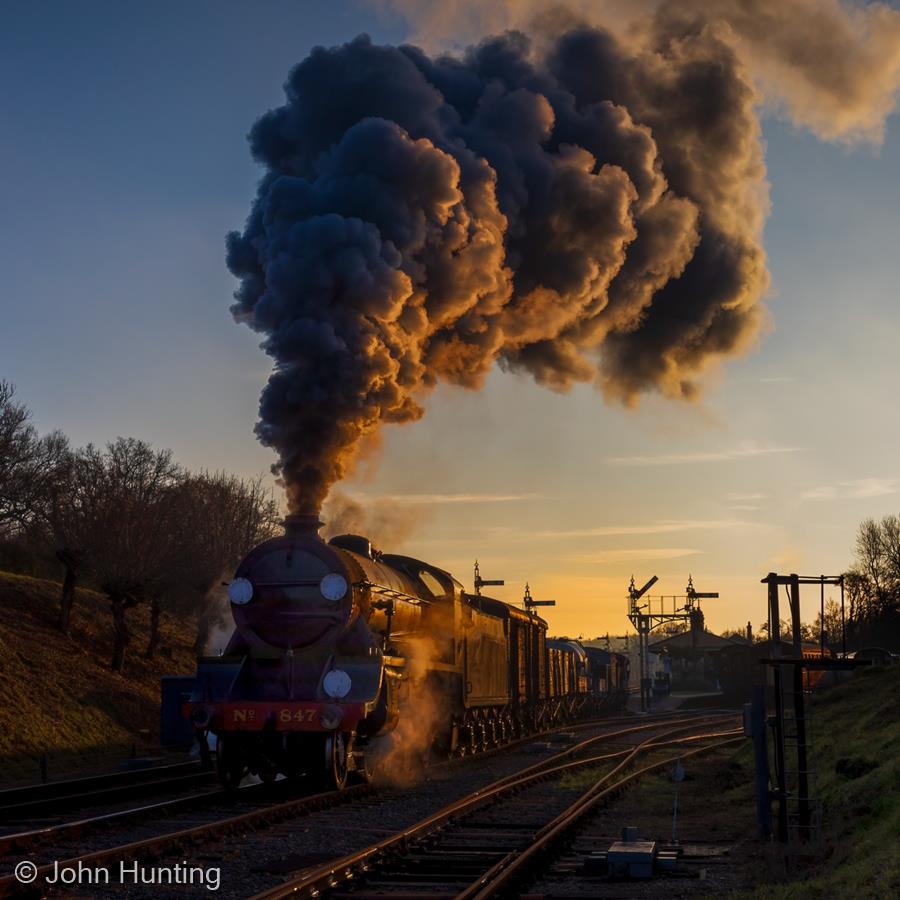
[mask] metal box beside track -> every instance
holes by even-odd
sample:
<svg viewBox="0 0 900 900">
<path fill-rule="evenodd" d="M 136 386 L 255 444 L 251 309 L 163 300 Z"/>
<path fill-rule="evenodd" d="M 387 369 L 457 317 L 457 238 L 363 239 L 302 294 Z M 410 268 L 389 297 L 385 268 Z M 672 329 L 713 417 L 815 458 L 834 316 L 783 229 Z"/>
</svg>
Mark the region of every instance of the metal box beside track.
<svg viewBox="0 0 900 900">
<path fill-rule="evenodd" d="M 163 747 L 189 747 L 194 741 L 194 728 L 185 714 L 185 705 L 191 698 L 196 682 L 195 676 L 164 676 L 161 680 L 161 705 L 160 742 Z"/>
</svg>

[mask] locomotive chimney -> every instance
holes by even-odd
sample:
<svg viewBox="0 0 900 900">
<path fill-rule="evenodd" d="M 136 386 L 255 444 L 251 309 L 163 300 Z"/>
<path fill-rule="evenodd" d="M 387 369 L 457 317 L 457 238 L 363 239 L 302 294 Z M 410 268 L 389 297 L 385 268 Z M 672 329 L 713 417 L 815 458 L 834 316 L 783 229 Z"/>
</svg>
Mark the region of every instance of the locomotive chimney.
<svg viewBox="0 0 900 900">
<path fill-rule="evenodd" d="M 283 523 L 286 534 L 291 537 L 318 537 L 318 530 L 324 523 L 319 520 L 317 513 L 294 513 L 289 515 L 285 518 Z"/>
</svg>

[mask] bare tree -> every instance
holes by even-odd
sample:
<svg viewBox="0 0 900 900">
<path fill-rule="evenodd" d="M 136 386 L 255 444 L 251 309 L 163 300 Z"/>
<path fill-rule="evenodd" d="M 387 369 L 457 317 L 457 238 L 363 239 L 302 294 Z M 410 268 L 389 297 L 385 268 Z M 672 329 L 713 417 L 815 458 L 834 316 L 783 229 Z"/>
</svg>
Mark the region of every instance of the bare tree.
<svg viewBox="0 0 900 900">
<path fill-rule="evenodd" d="M 31 422 L 28 408 L 15 401 L 15 389 L 9 382 L 0 380 L 0 537 L 7 537 L 28 527 L 33 521 L 45 497 L 59 478 L 68 449 L 67 439 L 59 431 L 40 437 Z"/>
<path fill-rule="evenodd" d="M 222 623 L 224 610 L 216 600 L 214 588 L 223 577 L 229 576 L 240 560 L 252 547 L 276 534 L 281 518 L 277 504 L 271 493 L 264 488 L 261 478 L 245 480 L 221 472 L 203 473 L 191 480 L 195 526 L 192 530 L 194 542 L 191 570 L 192 606 L 200 611 L 195 647 L 197 654 L 202 654 L 213 628 Z"/>
<path fill-rule="evenodd" d="M 111 667 L 121 672 L 130 638 L 127 611 L 140 603 L 149 603 L 151 623 L 146 655 L 152 658 L 159 644 L 161 619 L 165 610 L 198 616 L 197 649 L 202 653 L 211 629 L 222 619 L 223 609 L 213 600 L 212 589 L 254 545 L 274 535 L 280 519 L 278 505 L 259 479 L 243 480 L 222 472 L 190 476 L 174 463 L 170 451 L 157 451 L 144 441 L 122 437 L 101 450 L 91 445 L 75 452 L 60 431 L 41 437 L 31 423 L 28 408 L 15 401 L 14 387 L 0 380 L 0 540 L 11 536 L 24 545 L 49 550 L 64 567 L 58 626 L 64 633 L 69 631 L 77 581 L 85 572 L 109 597 L 115 636 Z"/>
<path fill-rule="evenodd" d="M 68 631 L 79 557 L 69 537 L 73 530 L 69 525 L 72 519 L 71 511 L 77 506 L 77 492 L 72 484 L 74 456 L 69 448 L 68 440 L 59 430 L 41 437 L 30 423 L 30 413 L 24 405 L 15 402 L 13 385 L 0 380 L 0 538 L 17 534 L 32 546 L 45 546 L 49 541 L 54 545 L 56 555 L 65 568 L 60 607 L 59 626 L 64 632 Z"/>
<path fill-rule="evenodd" d="M 826 602 L 824 608 L 824 639 L 826 644 L 838 642 L 841 637 L 841 608 L 839 603 L 830 597 Z M 819 640 L 823 633 L 823 617 L 821 611 L 816 614 L 812 628 L 814 640 Z"/>
<path fill-rule="evenodd" d="M 863 521 L 859 527 L 856 540 L 856 555 L 858 567 L 865 575 L 874 592 L 876 602 L 880 602 L 887 589 L 889 574 L 885 563 L 880 524 L 870 518 Z M 861 597 L 858 606 L 857 618 L 868 618 L 873 610 L 872 597 Z"/>
<path fill-rule="evenodd" d="M 171 495 L 171 502 L 178 507 L 164 565 L 164 575 L 149 596 L 151 607 L 151 626 L 145 656 L 152 659 L 159 644 L 161 616 L 169 610 L 183 616 L 198 615 L 198 643 L 202 652 L 211 629 L 219 623 L 223 609 L 215 602 L 213 589 L 237 564 L 242 556 L 256 544 L 274 534 L 280 517 L 277 505 L 269 492 L 264 489 L 260 479 L 246 481 L 224 473 L 203 474 L 185 477 Z"/>
<path fill-rule="evenodd" d="M 86 523 L 87 555 L 94 577 L 109 599 L 114 629 L 114 646 L 110 668 L 122 671 L 131 633 L 127 621 L 127 611 L 162 591 L 168 578 L 167 565 L 172 557 L 172 543 L 179 534 L 178 486 L 185 476 L 168 450 L 155 451 L 148 443 L 131 438 L 120 438 L 101 451 L 89 445 L 80 455 L 90 484 L 89 515 Z"/>
<path fill-rule="evenodd" d="M 34 529 L 45 545 L 51 547 L 54 556 L 64 569 L 57 626 L 64 634 L 69 632 L 78 576 L 90 542 L 92 523 L 96 522 L 95 505 L 100 502 L 88 451 L 71 451 L 67 445 L 57 458 L 55 467 L 48 471 L 34 519 Z"/>
</svg>

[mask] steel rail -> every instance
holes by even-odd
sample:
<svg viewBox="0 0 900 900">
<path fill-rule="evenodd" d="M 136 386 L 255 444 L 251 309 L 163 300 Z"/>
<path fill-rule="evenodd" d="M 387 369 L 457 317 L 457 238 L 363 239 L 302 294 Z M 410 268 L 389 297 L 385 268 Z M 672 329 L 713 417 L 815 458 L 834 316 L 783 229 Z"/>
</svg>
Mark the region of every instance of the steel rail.
<svg viewBox="0 0 900 900">
<path fill-rule="evenodd" d="M 69 838 L 108 826 L 128 822 L 135 822 L 152 815 L 164 812 L 177 812 L 194 807 L 203 806 L 228 799 L 229 791 L 213 790 L 108 813 L 23 831 L 0 835 L 0 856 L 32 849 L 50 840 Z M 565 756 L 576 752 L 599 738 L 604 739 L 642 729 L 659 726 L 646 722 L 636 728 L 599 736 L 565 750 L 537 763 L 525 771 L 535 770 Z M 482 752 L 476 756 L 482 757 L 533 740 L 535 736 L 529 736 Z M 245 792 L 263 793 L 272 790 L 272 785 L 251 785 L 239 790 L 245 795 L 236 798 L 242 800 L 250 799 Z M 571 730 L 588 728 L 616 720 L 601 719 L 577 725 Z M 462 759 L 453 758 L 431 765 L 430 770 L 439 769 L 448 764 L 458 764 Z M 171 782 L 158 782 L 158 786 L 164 787 Z M 555 732 L 543 732 L 538 738 Z"/>
<path fill-rule="evenodd" d="M 668 721 L 648 723 L 644 721 L 641 725 L 593 736 L 511 775 L 492 783 L 491 788 L 496 787 L 541 771 L 561 759 L 578 754 L 594 744 L 606 742 L 613 738 L 621 737 L 647 730 L 659 728 Z M 684 723 L 685 728 L 713 722 L 736 715 L 736 712 L 730 712 L 711 716 L 705 714 L 677 720 Z"/>
<path fill-rule="evenodd" d="M 165 800 L 76 820 L 49 825 L 30 830 L 0 835 L 0 856 L 6 856 L 12 853 L 30 850 L 50 840 L 70 838 L 105 827 L 126 822 L 137 822 L 148 816 L 160 813 L 174 813 L 197 807 L 202 807 L 219 801 L 248 800 L 250 793 L 264 793 L 272 790 L 272 785 L 253 784 L 240 788 L 237 792 L 218 789 Z"/>
<path fill-rule="evenodd" d="M 100 866 L 124 858 L 131 860 L 155 858 L 168 852 L 206 840 L 215 839 L 246 828 L 282 821 L 321 809 L 339 805 L 371 795 L 377 790 L 371 785 L 359 785 L 340 791 L 332 791 L 294 799 L 213 822 L 85 854 L 60 862 L 59 866 Z M 19 848 L 30 841 L 40 842 L 65 833 L 76 834 L 81 830 L 87 830 L 122 821 L 132 815 L 140 817 L 165 808 L 176 800 L 97 817 L 87 820 L 7 835 L 2 838 L 5 846 Z M 525 769 L 524 773 L 536 772 L 595 743 L 667 724 L 671 717 L 667 717 L 664 723 L 642 721 L 640 725 L 591 737 Z M 0 897 L 6 896 L 18 887 L 12 875 L 0 876 Z M 38 868 L 36 884 L 54 869 L 51 864 Z M 692 713 L 687 717 L 693 726 L 711 717 Z M 610 720 L 601 719 L 578 726 L 585 728 L 607 724 Z M 501 784 L 522 776 L 521 772 L 496 783 Z M 484 753 L 497 752 L 511 746 L 507 744 Z M 196 802 L 195 798 L 177 798 L 187 803 Z M 444 764 L 459 764 L 462 760 L 453 759 Z"/>
<path fill-rule="evenodd" d="M 59 863 L 60 867 L 84 865 L 100 867 L 120 859 L 138 860 L 154 858 L 206 840 L 213 840 L 252 827 L 279 822 L 321 809 L 344 804 L 373 794 L 377 789 L 371 785 L 360 785 L 340 791 L 333 791 L 289 800 L 279 804 L 249 811 L 236 816 L 73 857 Z M 17 848 L 30 840 L 41 841 L 58 836 L 72 827 L 72 833 L 127 819 L 129 815 L 144 816 L 181 800 L 188 804 L 196 798 L 176 798 L 176 799 L 77 822 L 3 836 L 4 845 Z M 665 722 L 648 722 L 643 719 L 641 725 L 593 736 L 496 783 L 492 787 L 502 786 L 524 776 L 540 777 L 540 770 L 595 743 L 668 724 L 672 717 L 666 717 Z M 7 896 L 20 887 L 12 875 L 0 876 L 0 897 Z M 688 719 L 688 728 L 716 718 L 691 712 L 688 716 L 681 715 L 680 720 Z M 39 884 L 53 869 L 52 863 L 38 868 L 34 884 Z M 584 728 L 607 724 L 611 720 L 599 719 L 592 723 L 582 723 Z M 513 745 L 507 744 L 484 753 L 499 752 Z M 535 738 L 531 737 L 513 743 L 522 743 Z M 452 764 L 463 761 L 454 759 L 446 762 Z"/>
<path fill-rule="evenodd" d="M 89 867 L 101 867 L 124 858 L 130 861 L 157 858 L 165 854 L 206 840 L 220 838 L 264 824 L 274 824 L 307 812 L 340 805 L 371 794 L 375 789 L 370 785 L 359 785 L 339 791 L 326 792 L 292 800 L 275 806 L 252 810 L 232 817 L 77 856 L 58 863 L 59 868 L 84 866 Z M 12 895 L 22 888 L 13 875 L 0 876 L 0 897 Z M 47 864 L 37 868 L 33 884 L 39 886 L 54 869 L 54 864 Z"/>
<path fill-rule="evenodd" d="M 488 900 L 496 895 L 540 853 L 548 850 L 553 843 L 560 839 L 602 800 L 619 791 L 645 774 L 664 768 L 679 758 L 685 758 L 745 740 L 741 734 L 646 766 L 631 773 L 612 784 L 607 784 L 609 779 L 621 766 L 600 780 L 584 795 L 540 831 L 530 845 L 523 850 L 511 852 L 499 861 L 472 886 L 456 895 L 455 900 Z"/>
<path fill-rule="evenodd" d="M 0 790 L 0 807 L 7 807 L 34 801 L 53 800 L 106 788 L 128 786 L 150 782 L 157 778 L 163 779 L 167 777 L 203 771 L 199 760 L 187 761 L 116 772 L 110 772 L 54 781 L 10 787 Z"/>
<path fill-rule="evenodd" d="M 198 768 L 196 771 L 163 779 L 140 781 L 119 786 L 105 787 L 93 791 L 42 798 L 4 806 L 0 806 L 0 822 L 18 819 L 27 819 L 50 813 L 62 812 L 73 807 L 84 807 L 97 806 L 106 803 L 116 803 L 149 795 L 180 790 L 185 787 L 215 780 L 215 772 Z"/>
<path fill-rule="evenodd" d="M 317 897 L 325 890 L 333 889 L 343 882 L 352 881 L 358 872 L 365 873 L 373 863 L 393 853 L 405 853 L 412 844 L 439 831 L 455 818 L 474 812 L 491 801 L 500 799 L 522 788 L 552 777 L 559 771 L 596 764 L 596 758 L 571 762 L 556 769 L 538 765 L 494 783 L 444 807 L 421 821 L 363 849 L 334 861 L 253 896 L 250 900 L 272 900 L 297 895 Z M 613 775 L 640 751 L 637 747 L 622 752 L 629 758 L 605 777 Z M 674 734 L 699 726 L 701 722 L 692 722 L 666 734 Z M 661 739 L 658 735 L 647 739 L 640 746 L 658 744 Z M 571 748 L 557 757 L 569 755 Z"/>
</svg>

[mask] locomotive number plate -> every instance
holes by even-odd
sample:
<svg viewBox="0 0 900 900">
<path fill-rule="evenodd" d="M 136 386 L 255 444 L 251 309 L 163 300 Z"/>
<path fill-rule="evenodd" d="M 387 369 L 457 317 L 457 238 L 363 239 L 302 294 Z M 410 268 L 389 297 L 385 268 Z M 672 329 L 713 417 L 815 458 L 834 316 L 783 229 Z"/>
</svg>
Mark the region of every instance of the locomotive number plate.
<svg viewBox="0 0 900 900">
<path fill-rule="evenodd" d="M 304 708 L 294 709 L 287 708 L 285 709 L 280 709 L 277 714 L 277 720 L 282 724 L 286 725 L 294 723 L 299 724 L 312 724 L 318 722 L 319 714 L 319 709 L 302 709 Z"/>
<path fill-rule="evenodd" d="M 261 727 L 268 723 L 274 723 L 277 728 L 288 729 L 306 726 L 317 726 L 319 722 L 320 709 L 313 707 L 281 707 L 274 705 L 263 706 L 258 705 L 245 707 L 237 706 L 229 706 L 225 712 L 225 721 L 226 727 L 238 728 L 243 727 Z"/>
<path fill-rule="evenodd" d="M 270 729 L 281 731 L 303 730 L 320 731 L 329 729 L 321 721 L 323 710 L 330 710 L 333 716 L 336 705 L 305 702 L 284 703 L 256 702 L 221 704 L 214 712 L 214 720 L 223 730 L 241 730 L 252 731 Z M 338 707 L 345 728 L 352 729 L 366 713 L 364 704 L 343 704 Z"/>
</svg>

